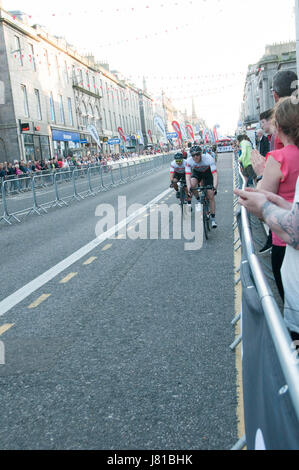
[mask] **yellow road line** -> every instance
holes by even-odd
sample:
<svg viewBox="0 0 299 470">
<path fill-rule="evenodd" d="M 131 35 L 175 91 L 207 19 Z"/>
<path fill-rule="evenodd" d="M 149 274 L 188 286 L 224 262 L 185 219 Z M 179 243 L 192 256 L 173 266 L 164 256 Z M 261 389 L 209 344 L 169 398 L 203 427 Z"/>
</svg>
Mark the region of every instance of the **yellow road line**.
<svg viewBox="0 0 299 470">
<path fill-rule="evenodd" d="M 107 244 L 106 247 L 105 245 L 101 251 L 104 251 L 102 252 L 109 250 L 112 246 L 112 244 Z"/>
<path fill-rule="evenodd" d="M 5 324 L 1 326 L 0 327 L 0 336 L 4 334 L 7 331 L 15 325 L 13 324 Z"/>
<path fill-rule="evenodd" d="M 125 238 L 125 235 L 124 234 L 120 234 L 114 238 L 118 239 L 116 240 L 123 239 Z"/>
<path fill-rule="evenodd" d="M 71 273 L 69 274 L 64 278 L 60 281 L 60 284 L 65 284 L 67 283 L 72 279 L 78 275 L 78 273 Z"/>
<path fill-rule="evenodd" d="M 98 257 L 92 257 L 90 258 L 83 263 L 83 265 L 87 266 L 88 265 L 89 265 L 94 262 L 97 258 Z"/>
<path fill-rule="evenodd" d="M 38 299 L 28 306 L 28 309 L 32 309 L 36 308 L 43 302 L 48 299 L 51 295 L 52 294 L 44 294 L 42 295 L 38 298 Z"/>
</svg>

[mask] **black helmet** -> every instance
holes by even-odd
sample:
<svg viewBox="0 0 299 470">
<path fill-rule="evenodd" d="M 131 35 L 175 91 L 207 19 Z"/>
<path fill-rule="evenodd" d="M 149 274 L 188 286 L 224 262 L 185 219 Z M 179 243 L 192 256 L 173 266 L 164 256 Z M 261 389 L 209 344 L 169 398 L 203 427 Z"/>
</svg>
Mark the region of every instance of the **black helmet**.
<svg viewBox="0 0 299 470">
<path fill-rule="evenodd" d="M 177 153 L 174 157 L 174 158 L 176 161 L 180 161 L 184 160 L 184 157 L 182 153 Z"/>
<path fill-rule="evenodd" d="M 202 150 L 200 146 L 195 146 L 191 148 L 190 152 L 192 156 L 198 155 L 202 155 Z"/>
</svg>

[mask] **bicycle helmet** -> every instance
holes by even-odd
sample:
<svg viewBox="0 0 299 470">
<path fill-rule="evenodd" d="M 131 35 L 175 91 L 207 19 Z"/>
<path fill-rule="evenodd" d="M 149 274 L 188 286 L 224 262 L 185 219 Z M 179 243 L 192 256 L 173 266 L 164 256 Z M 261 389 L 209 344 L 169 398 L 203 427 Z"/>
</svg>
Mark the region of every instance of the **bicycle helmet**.
<svg viewBox="0 0 299 470">
<path fill-rule="evenodd" d="M 180 161 L 184 160 L 184 157 L 182 153 L 177 153 L 174 158 L 175 161 Z"/>
<path fill-rule="evenodd" d="M 195 146 L 191 148 L 190 152 L 192 157 L 198 155 L 202 155 L 202 150 L 200 146 Z"/>
</svg>

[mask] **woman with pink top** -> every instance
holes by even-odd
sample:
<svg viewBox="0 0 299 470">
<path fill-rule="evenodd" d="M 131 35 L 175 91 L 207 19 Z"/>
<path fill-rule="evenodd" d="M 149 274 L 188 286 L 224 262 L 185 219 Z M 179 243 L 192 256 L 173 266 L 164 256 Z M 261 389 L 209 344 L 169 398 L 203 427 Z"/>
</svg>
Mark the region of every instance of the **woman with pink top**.
<svg viewBox="0 0 299 470">
<path fill-rule="evenodd" d="M 284 148 L 272 151 L 267 155 L 267 161 L 263 175 L 257 178 L 259 180 L 258 189 L 268 191 L 277 194 L 292 204 L 295 196 L 296 184 L 299 174 L 299 105 L 293 97 L 284 98 L 278 102 L 275 108 L 274 121 L 277 131 L 277 135 L 284 145 Z M 284 291 L 281 276 L 281 267 L 284 259 L 286 248 L 286 243 L 273 232 L 272 262 L 272 267 L 276 283 L 280 294 L 284 301 Z"/>
</svg>

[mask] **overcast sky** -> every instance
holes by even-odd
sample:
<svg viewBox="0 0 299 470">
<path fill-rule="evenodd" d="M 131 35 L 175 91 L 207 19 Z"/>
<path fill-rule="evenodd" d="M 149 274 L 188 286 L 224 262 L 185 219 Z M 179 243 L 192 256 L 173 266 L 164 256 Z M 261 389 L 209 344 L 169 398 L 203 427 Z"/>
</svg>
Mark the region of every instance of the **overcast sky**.
<svg viewBox="0 0 299 470">
<path fill-rule="evenodd" d="M 263 54 L 267 44 L 295 40 L 295 29 L 294 0 L 108 0 L 62 0 L 53 0 L 47 3 L 36 0 L 3 0 L 3 7 L 7 10 L 21 10 L 32 16 L 30 20 L 33 24 L 38 23 L 47 27 L 52 34 L 63 36 L 81 52 L 93 52 L 97 59 L 109 62 L 111 70 L 118 70 L 138 85 L 142 87 L 142 76 L 147 76 L 148 91 L 157 96 L 163 88 L 166 93 L 182 111 L 186 109 L 191 114 L 191 97 L 194 96 L 197 113 L 207 121 L 209 125 L 220 124 L 223 134 L 234 132 L 237 125 L 244 86 L 245 77 L 248 65 L 257 62 Z"/>
</svg>

